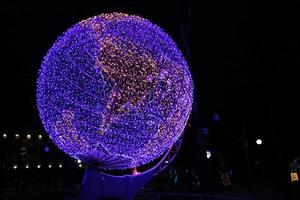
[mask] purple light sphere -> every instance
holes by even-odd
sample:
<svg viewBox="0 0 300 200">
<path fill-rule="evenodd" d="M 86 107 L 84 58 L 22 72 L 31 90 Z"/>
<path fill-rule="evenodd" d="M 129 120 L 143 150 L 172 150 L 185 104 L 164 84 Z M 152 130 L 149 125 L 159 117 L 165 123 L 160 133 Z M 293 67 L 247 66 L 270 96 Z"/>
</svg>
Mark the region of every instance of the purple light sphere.
<svg viewBox="0 0 300 200">
<path fill-rule="evenodd" d="M 118 13 L 112 13 L 96 16 L 79 22 L 66 31 L 54 44 L 50 49 L 44 59 L 38 76 L 37 98 L 39 113 L 44 126 L 50 137 L 57 146 L 71 157 L 95 164 L 104 169 L 123 169 L 137 167 L 147 163 L 157 158 L 170 148 L 182 134 L 192 108 L 193 88 L 192 79 L 185 60 L 173 41 L 162 29 L 143 18 L 136 16 Z"/>
</svg>

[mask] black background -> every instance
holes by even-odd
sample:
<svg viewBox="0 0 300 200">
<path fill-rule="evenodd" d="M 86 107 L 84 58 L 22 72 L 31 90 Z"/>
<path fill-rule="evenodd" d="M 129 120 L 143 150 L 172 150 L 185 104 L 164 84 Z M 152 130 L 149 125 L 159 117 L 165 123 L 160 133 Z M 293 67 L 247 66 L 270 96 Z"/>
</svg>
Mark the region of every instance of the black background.
<svg viewBox="0 0 300 200">
<path fill-rule="evenodd" d="M 266 178 L 280 186 L 288 180 L 288 165 L 292 158 L 300 154 L 299 146 L 299 100 L 298 93 L 299 89 L 298 68 L 300 63 L 299 34 L 299 6 L 285 1 L 207 1 L 159 0 L 143 1 L 139 0 L 99 1 L 40 1 L 36 3 L 28 1 L 9 1 L 0 3 L 1 49 L 0 70 L 1 112 L 0 130 L 42 129 L 36 106 L 36 86 L 37 74 L 43 57 L 59 35 L 72 25 L 86 18 L 106 12 L 123 12 L 139 15 L 148 19 L 162 28 L 176 41 L 189 63 L 195 84 L 195 100 L 192 118 L 192 127 L 187 133 L 183 153 L 179 161 L 188 161 L 190 150 L 187 146 L 198 136 L 200 127 L 210 127 L 208 139 L 208 146 L 218 152 L 222 152 L 241 180 L 245 179 L 247 160 L 245 160 L 245 137 L 249 145 L 249 155 L 248 166 L 253 167 L 259 155 L 263 158 Z M 222 119 L 218 125 L 213 125 L 211 121 L 211 115 L 216 112 L 221 114 Z M 255 144 L 256 137 L 263 138 L 263 146 L 259 150 Z"/>
</svg>

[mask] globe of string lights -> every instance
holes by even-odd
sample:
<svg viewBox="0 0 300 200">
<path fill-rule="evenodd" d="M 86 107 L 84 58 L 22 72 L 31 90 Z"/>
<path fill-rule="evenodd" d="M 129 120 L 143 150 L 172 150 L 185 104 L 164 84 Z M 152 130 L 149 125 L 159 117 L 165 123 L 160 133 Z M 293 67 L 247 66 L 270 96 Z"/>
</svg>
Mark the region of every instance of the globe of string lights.
<svg viewBox="0 0 300 200">
<path fill-rule="evenodd" d="M 38 77 L 37 98 L 39 113 L 44 126 L 50 137 L 59 148 L 74 158 L 95 164 L 104 169 L 123 169 L 137 167 L 153 161 L 169 149 L 182 134 L 191 110 L 193 91 L 192 79 L 185 60 L 173 41 L 162 29 L 143 18 L 136 16 L 119 13 L 111 13 L 96 16 L 80 22 L 71 27 L 57 40 L 44 58 Z"/>
</svg>

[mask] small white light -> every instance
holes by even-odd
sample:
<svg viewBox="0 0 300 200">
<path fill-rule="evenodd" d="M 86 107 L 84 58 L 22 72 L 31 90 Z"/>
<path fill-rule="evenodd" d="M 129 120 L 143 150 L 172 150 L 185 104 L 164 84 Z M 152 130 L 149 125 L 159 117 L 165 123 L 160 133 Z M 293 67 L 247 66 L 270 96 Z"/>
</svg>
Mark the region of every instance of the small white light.
<svg viewBox="0 0 300 200">
<path fill-rule="evenodd" d="M 262 139 L 257 139 L 256 142 L 257 145 L 262 145 L 262 141 L 263 143 Z"/>
<path fill-rule="evenodd" d="M 17 163 L 16 165 L 15 163 L 13 166 L 13 169 L 17 169 L 18 167 Z"/>
<path fill-rule="evenodd" d="M 42 135 L 38 135 L 38 139 L 41 140 L 42 140 Z"/>
<path fill-rule="evenodd" d="M 78 165 L 80 169 L 81 167 L 82 169 L 83 165 L 81 163 Z"/>
<path fill-rule="evenodd" d="M 80 164 L 81 162 L 80 158 L 79 160 L 78 158 L 77 163 Z"/>
<path fill-rule="evenodd" d="M 50 164 L 49 163 L 48 168 L 52 168 L 52 164 Z"/>
<path fill-rule="evenodd" d="M 59 168 L 62 168 L 64 166 L 61 164 L 59 164 Z"/>
<path fill-rule="evenodd" d="M 167 164 L 170 162 L 167 160 L 164 162 Z"/>
<path fill-rule="evenodd" d="M 206 155 L 207 159 L 210 159 L 211 155 L 211 152 L 210 151 L 206 151 Z"/>
<path fill-rule="evenodd" d="M 19 134 L 15 134 L 15 139 L 19 139 L 20 138 Z"/>
<path fill-rule="evenodd" d="M 41 167 L 40 163 L 39 165 L 38 163 L 37 168 L 40 169 Z"/>
<path fill-rule="evenodd" d="M 27 169 L 29 169 L 29 164 L 26 164 L 25 167 Z"/>
<path fill-rule="evenodd" d="M 4 133 L 3 136 L 4 140 L 5 139 L 7 138 L 7 134 Z"/>
<path fill-rule="evenodd" d="M 27 134 L 26 137 L 27 140 L 31 140 L 31 135 L 29 134 Z"/>
</svg>

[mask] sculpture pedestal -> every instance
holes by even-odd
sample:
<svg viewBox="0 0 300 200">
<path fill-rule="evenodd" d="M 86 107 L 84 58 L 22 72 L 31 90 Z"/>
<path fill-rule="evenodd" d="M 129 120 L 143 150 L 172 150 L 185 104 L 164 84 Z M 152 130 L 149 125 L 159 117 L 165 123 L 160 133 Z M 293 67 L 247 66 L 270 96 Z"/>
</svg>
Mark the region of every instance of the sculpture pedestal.
<svg viewBox="0 0 300 200">
<path fill-rule="evenodd" d="M 97 167 L 93 167 L 87 168 L 83 179 L 80 197 L 80 200 L 96 200 L 107 197 L 112 197 L 118 198 L 124 200 L 131 200 L 134 195 L 153 177 L 161 172 L 172 162 L 180 148 L 182 141 L 182 137 L 180 137 L 166 153 L 165 153 L 157 164 L 151 168 L 139 174 L 130 174 L 122 176 L 116 176 L 104 173 L 98 170 Z"/>
<path fill-rule="evenodd" d="M 80 196 L 80 200 L 96 200 L 107 197 L 115 197 L 119 198 L 123 200 L 131 200 L 135 193 L 136 193 L 153 177 L 153 173 L 144 173 L 135 175 L 115 176 L 107 174 L 101 172 L 95 168 L 88 168 L 85 173 L 82 184 L 81 192 Z"/>
</svg>

